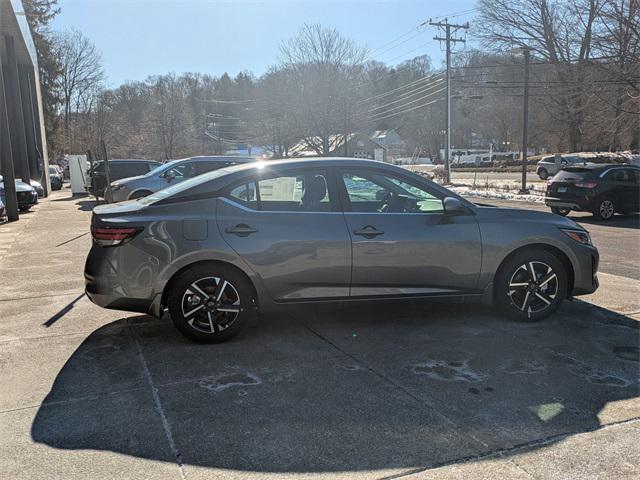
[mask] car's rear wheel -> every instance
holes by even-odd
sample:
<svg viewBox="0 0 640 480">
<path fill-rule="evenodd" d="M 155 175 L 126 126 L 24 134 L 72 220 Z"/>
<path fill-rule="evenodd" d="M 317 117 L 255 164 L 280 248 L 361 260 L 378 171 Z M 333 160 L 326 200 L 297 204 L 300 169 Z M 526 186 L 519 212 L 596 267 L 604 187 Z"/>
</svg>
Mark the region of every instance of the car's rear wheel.
<svg viewBox="0 0 640 480">
<path fill-rule="evenodd" d="M 538 171 L 538 175 L 540 179 L 545 180 L 549 177 L 549 175 L 547 170 L 543 168 L 540 168 Z"/>
<path fill-rule="evenodd" d="M 555 255 L 549 251 L 539 249 L 523 250 L 508 258 L 500 268 L 495 279 L 495 304 L 512 318 L 524 321 L 535 321 L 540 320 L 552 314 L 567 296 L 568 275 L 562 261 Z"/>
<path fill-rule="evenodd" d="M 151 194 L 153 192 L 146 190 L 140 190 L 133 192 L 129 197 L 130 201 L 131 200 L 142 198 L 147 196 Z"/>
<path fill-rule="evenodd" d="M 595 201 L 593 210 L 592 211 L 594 217 L 598 220 L 610 220 L 614 215 L 616 210 L 616 206 L 613 199 L 608 196 L 604 196 L 599 198 Z"/>
<path fill-rule="evenodd" d="M 185 337 L 198 342 L 209 343 L 217 343 L 225 341 L 239 333 L 255 312 L 253 296 L 253 290 L 244 277 L 232 268 L 215 264 L 201 264 L 188 269 L 172 285 L 167 300 L 169 312 L 174 325 Z"/>
<path fill-rule="evenodd" d="M 569 214 L 571 210 L 570 208 L 556 207 L 551 207 L 551 212 L 555 214 L 563 216 L 567 216 Z"/>
</svg>

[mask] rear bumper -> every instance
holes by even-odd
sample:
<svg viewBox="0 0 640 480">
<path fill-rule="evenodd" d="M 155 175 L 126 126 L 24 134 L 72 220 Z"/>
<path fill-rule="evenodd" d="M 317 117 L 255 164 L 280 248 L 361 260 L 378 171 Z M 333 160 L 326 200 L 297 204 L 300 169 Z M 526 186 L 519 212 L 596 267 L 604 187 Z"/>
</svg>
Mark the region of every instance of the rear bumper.
<svg viewBox="0 0 640 480">
<path fill-rule="evenodd" d="M 159 310 L 154 292 L 148 283 L 150 278 L 142 274 L 136 275 L 137 267 L 143 263 L 133 256 L 122 255 L 124 246 L 112 248 L 104 248 L 93 245 L 85 263 L 84 275 L 85 279 L 85 292 L 88 298 L 95 304 L 104 308 L 144 313 L 150 313 L 156 315 Z M 139 283 L 132 282 L 132 279 L 138 279 Z"/>
<path fill-rule="evenodd" d="M 590 211 L 590 206 L 589 202 L 585 200 L 573 199 L 565 199 L 558 197 L 545 197 L 545 205 L 552 207 L 565 208 L 569 208 L 573 210 L 582 211 Z"/>
<path fill-rule="evenodd" d="M 117 290 L 114 285 L 104 279 L 98 279 L 85 273 L 85 292 L 88 298 L 95 304 L 103 308 L 143 313 L 152 313 L 152 300 L 144 299 L 125 297 L 117 293 Z"/>
</svg>

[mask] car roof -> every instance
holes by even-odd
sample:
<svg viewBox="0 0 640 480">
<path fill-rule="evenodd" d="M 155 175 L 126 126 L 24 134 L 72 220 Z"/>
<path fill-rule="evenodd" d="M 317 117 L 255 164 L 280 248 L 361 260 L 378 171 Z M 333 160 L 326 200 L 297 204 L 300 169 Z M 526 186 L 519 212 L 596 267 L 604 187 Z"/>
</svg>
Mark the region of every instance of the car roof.
<svg viewBox="0 0 640 480">
<path fill-rule="evenodd" d="M 155 163 L 159 164 L 161 163 L 155 160 L 143 159 L 110 159 L 108 164 L 117 163 L 115 164 L 122 163 Z M 104 163 L 104 160 L 98 160 L 97 163 Z"/>
<path fill-rule="evenodd" d="M 615 163 L 611 164 L 589 164 L 572 167 L 568 167 L 563 170 L 569 170 L 573 168 L 587 169 L 592 170 L 602 170 L 620 168 L 627 168 L 640 169 L 640 166 L 635 165 L 631 164 L 624 164 Z"/>
<path fill-rule="evenodd" d="M 402 168 L 384 162 L 373 160 L 342 157 L 319 157 L 317 158 L 295 158 L 275 160 L 260 161 L 227 167 L 225 170 L 230 173 L 244 170 L 259 169 L 284 166 L 297 167 L 313 167 L 317 168 L 343 166 L 346 167 L 362 167 L 373 166 L 397 170 Z"/>
<path fill-rule="evenodd" d="M 172 160 L 171 162 L 193 161 L 214 162 L 227 162 L 231 161 L 239 163 L 243 163 L 254 162 L 255 158 L 251 157 L 229 156 L 194 156 L 180 159 Z"/>
</svg>

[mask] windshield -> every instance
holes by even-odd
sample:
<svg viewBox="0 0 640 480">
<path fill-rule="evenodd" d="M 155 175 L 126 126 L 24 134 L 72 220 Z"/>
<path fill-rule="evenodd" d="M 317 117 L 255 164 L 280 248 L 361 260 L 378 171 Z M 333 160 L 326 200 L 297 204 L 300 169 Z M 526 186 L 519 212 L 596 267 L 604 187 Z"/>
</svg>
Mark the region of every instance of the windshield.
<svg viewBox="0 0 640 480">
<path fill-rule="evenodd" d="M 151 170 L 146 174 L 143 176 L 148 177 L 149 177 L 157 175 L 162 173 L 178 162 L 180 161 L 178 160 L 171 160 L 156 167 Z"/>
<path fill-rule="evenodd" d="M 145 197 L 139 199 L 138 201 L 144 205 L 150 205 L 184 191 L 212 180 L 233 171 L 232 167 L 228 167 L 210 172 L 188 179 L 169 187 L 158 191 Z"/>
</svg>

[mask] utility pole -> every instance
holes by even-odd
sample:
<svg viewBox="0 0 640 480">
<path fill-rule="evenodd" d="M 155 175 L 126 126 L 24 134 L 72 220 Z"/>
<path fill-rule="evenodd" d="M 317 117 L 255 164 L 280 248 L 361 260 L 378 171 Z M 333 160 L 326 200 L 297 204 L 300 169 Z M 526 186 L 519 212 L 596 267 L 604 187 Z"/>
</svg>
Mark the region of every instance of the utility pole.
<svg viewBox="0 0 640 480">
<path fill-rule="evenodd" d="M 522 148 L 522 173 L 520 194 L 528 194 L 527 181 L 528 132 L 528 114 L 529 92 L 529 77 L 530 55 L 530 48 L 526 47 L 519 47 L 511 50 L 512 53 L 523 53 L 524 57 L 524 81 L 523 104 L 523 125 Z"/>
<path fill-rule="evenodd" d="M 465 43 L 465 39 L 452 37 L 451 34 L 461 29 L 466 30 L 469 28 L 468 22 L 462 25 L 449 23 L 446 17 L 444 21 L 436 22 L 429 22 L 429 25 L 444 29 L 445 37 L 437 36 L 433 40 L 445 41 L 446 61 L 446 134 L 445 157 L 445 183 L 450 183 L 451 171 L 450 161 L 451 141 L 451 88 L 450 84 L 451 52 L 451 44 L 460 43 Z"/>
</svg>

